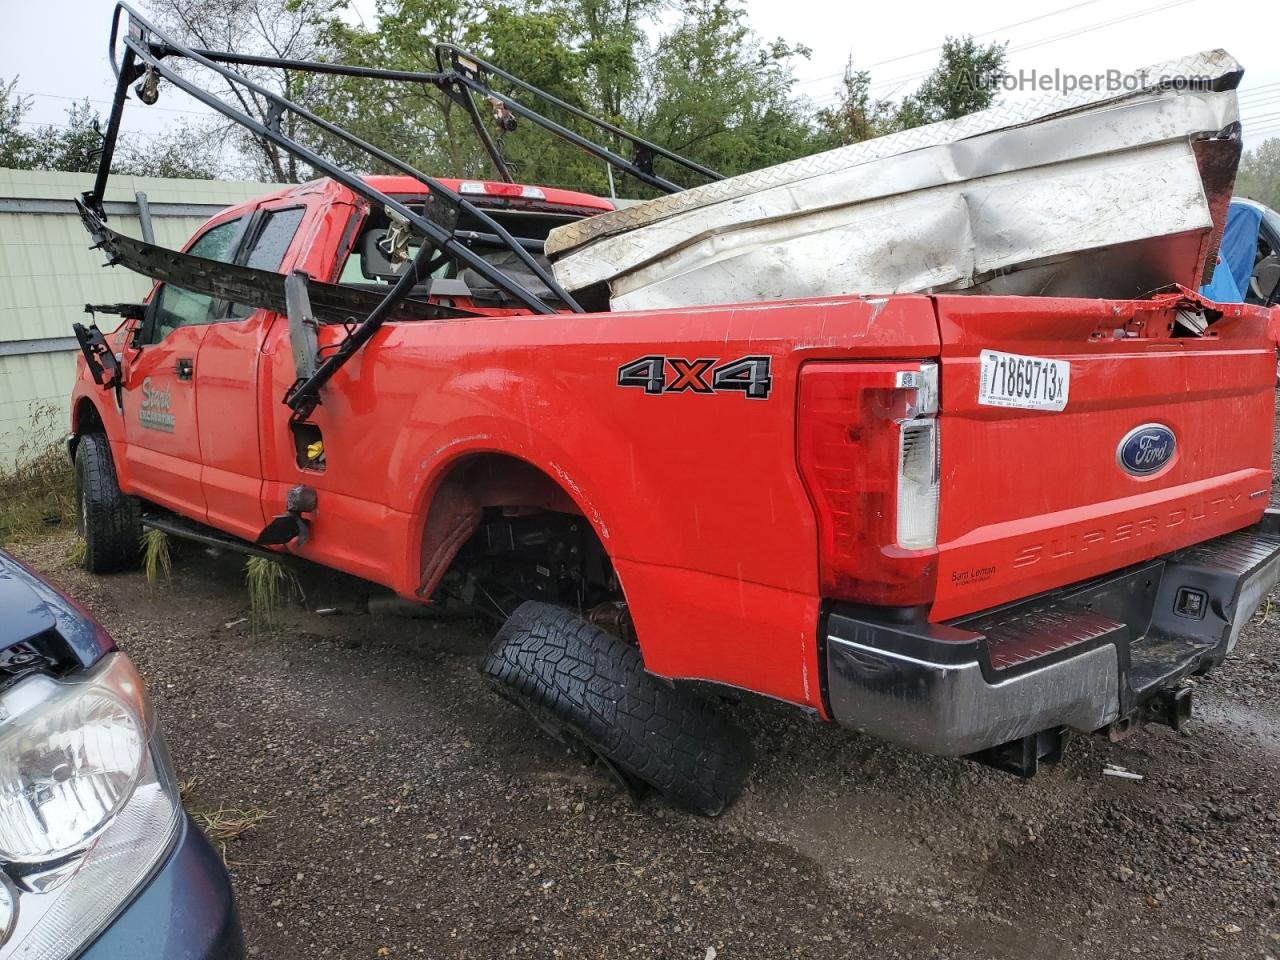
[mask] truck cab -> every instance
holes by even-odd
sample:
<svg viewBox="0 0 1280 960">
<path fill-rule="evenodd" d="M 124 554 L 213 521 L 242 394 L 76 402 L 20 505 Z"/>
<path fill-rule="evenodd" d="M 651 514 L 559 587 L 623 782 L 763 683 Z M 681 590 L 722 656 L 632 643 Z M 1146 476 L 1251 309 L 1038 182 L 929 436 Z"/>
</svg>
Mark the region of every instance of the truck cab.
<svg viewBox="0 0 1280 960">
<path fill-rule="evenodd" d="M 249 307 L 160 282 L 149 295 L 144 316 L 129 321 L 112 336 L 122 367 L 121 412 L 116 469 L 133 493 L 177 513 L 253 541 L 270 518 L 272 490 L 304 480 L 324 488 L 324 454 L 307 455 L 307 448 L 321 439 L 318 431 L 294 428 L 279 400 L 294 378 L 286 320 L 280 313 Z M 391 219 L 339 184 L 323 179 L 227 209 L 209 220 L 189 241 L 184 252 L 209 260 L 286 273 L 299 269 L 318 279 L 384 292 L 396 278 L 396 269 L 377 245 L 386 241 Z M 446 181 L 526 237 L 542 239 L 553 226 L 614 208 L 608 200 L 569 191 L 482 181 Z M 498 317 L 521 312 L 473 271 L 442 262 L 429 285 L 433 300 Z M 406 177 L 370 177 L 370 184 L 418 208 L 428 203 L 428 188 Z M 79 400 L 99 395 L 83 366 L 75 410 L 97 416 Z M 488 246 L 485 255 L 500 262 L 510 255 Z M 328 328 L 330 345 L 343 331 Z"/>
</svg>

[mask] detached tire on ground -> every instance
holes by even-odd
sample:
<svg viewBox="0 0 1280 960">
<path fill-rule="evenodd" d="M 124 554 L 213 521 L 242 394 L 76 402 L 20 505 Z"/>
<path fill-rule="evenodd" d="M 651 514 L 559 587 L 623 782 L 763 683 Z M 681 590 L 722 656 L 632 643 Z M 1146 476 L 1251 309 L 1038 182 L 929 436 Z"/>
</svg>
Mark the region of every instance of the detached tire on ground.
<svg viewBox="0 0 1280 960">
<path fill-rule="evenodd" d="M 75 485 L 78 531 L 85 543 L 83 566 L 92 573 L 106 573 L 130 568 L 138 564 L 141 553 L 141 511 L 137 499 L 123 494 L 119 487 L 107 438 L 100 434 L 86 434 L 77 442 L 75 458 Z"/>
<path fill-rule="evenodd" d="M 707 703 L 646 673 L 638 649 L 562 608 L 532 601 L 522 604 L 500 630 L 480 668 L 501 695 L 529 711 L 545 730 L 572 745 L 583 745 L 626 779 L 651 787 L 673 805 L 697 814 L 715 816 L 731 805 L 740 792 L 750 764 L 750 743 L 742 732 L 717 714 Z"/>
</svg>

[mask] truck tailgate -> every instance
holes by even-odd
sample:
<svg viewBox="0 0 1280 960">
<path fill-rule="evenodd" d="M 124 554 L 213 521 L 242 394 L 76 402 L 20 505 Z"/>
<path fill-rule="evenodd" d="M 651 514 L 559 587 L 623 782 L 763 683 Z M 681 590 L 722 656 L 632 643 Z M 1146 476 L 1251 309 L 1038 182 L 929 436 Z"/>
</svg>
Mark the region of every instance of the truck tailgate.
<svg viewBox="0 0 1280 960">
<path fill-rule="evenodd" d="M 1142 301 L 943 296 L 935 298 L 942 344 L 940 443 L 939 569 L 933 620 L 947 619 L 1105 573 L 1255 523 L 1264 512 L 1270 491 L 1276 355 L 1267 333 L 1270 313 L 1259 308 L 1228 304 L 1197 317 L 1213 321 L 1198 335 L 1175 322 L 1179 308 L 1196 318 L 1196 304 L 1175 294 Z M 1038 360 L 1066 361 L 1060 385 L 1044 381 L 1056 371 Z"/>
</svg>

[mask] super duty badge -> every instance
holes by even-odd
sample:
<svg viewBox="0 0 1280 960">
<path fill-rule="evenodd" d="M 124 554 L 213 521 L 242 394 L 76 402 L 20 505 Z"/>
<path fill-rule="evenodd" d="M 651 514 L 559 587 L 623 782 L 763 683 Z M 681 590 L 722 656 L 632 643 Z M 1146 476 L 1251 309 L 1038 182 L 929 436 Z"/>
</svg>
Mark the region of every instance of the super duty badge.
<svg viewBox="0 0 1280 960">
<path fill-rule="evenodd" d="M 624 364 L 618 368 L 617 383 L 619 387 L 637 387 L 652 395 L 687 392 L 706 394 L 728 391 L 740 391 L 749 399 L 767 399 L 772 387 L 771 357 L 761 355 L 748 356 L 721 364 L 717 358 L 688 359 L 658 355 L 648 355 Z"/>
</svg>

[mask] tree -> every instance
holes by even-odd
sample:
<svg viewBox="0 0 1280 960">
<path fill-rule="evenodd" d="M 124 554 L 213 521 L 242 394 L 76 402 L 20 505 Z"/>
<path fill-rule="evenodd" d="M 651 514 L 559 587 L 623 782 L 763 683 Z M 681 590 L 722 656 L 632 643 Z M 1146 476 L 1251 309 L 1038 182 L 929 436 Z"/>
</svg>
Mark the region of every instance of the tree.
<svg viewBox="0 0 1280 960">
<path fill-rule="evenodd" d="M 336 59 L 416 70 L 435 70 L 434 43 L 454 42 L 565 101 L 730 174 L 811 152 L 815 138 L 803 105 L 792 96 L 791 59 L 809 52 L 779 40 L 765 44 L 750 29 L 737 0 L 686 0 L 678 25 L 662 34 L 655 19 L 663 0 L 380 0 L 376 31 L 335 18 L 324 32 Z M 389 92 L 386 85 L 349 81 L 322 108 L 326 116 L 433 174 L 476 176 L 489 173 L 489 163 L 471 131 L 462 107 L 424 84 Z M 603 162 L 524 121 L 499 137 L 504 156 L 518 179 L 605 192 L 610 182 Z M 530 103 L 562 125 L 630 155 L 629 144 L 617 143 L 566 112 Z M 477 106 L 488 123 L 490 107 L 477 99 Z M 506 90 L 525 103 L 531 99 L 519 90 Z M 680 178 L 658 161 L 659 172 Z M 505 89 L 502 81 L 491 77 L 495 89 Z"/>
<path fill-rule="evenodd" d="M 996 99 L 996 83 L 1003 72 L 1006 59 L 1005 44 L 997 43 L 982 45 L 975 42 L 972 37 L 954 38 L 948 37 L 944 42 L 939 63 L 914 93 L 903 98 L 895 123 L 899 130 L 960 117 L 990 107 Z"/>
<path fill-rule="evenodd" d="M 1263 141 L 1255 148 L 1245 153 L 1240 165 L 1234 192 L 1238 195 L 1248 197 L 1266 205 L 1272 209 L 1280 211 L 1280 137 L 1273 137 Z"/>
<path fill-rule="evenodd" d="M 581 108 L 619 121 L 637 86 L 638 52 L 645 44 L 640 17 L 658 5 L 654 0 L 380 0 L 376 30 L 334 17 L 324 32 L 334 58 L 341 61 L 419 71 L 436 71 L 435 45 L 451 42 L 478 54 L 516 76 Z M 335 85 L 320 110 L 328 118 L 433 175 L 491 176 L 490 163 L 473 133 L 464 107 L 428 84 L 384 84 L 350 79 Z M 604 190 L 607 183 L 603 163 L 539 130 L 533 123 L 521 122 L 516 129 L 496 135 L 511 170 L 523 180 Z M 369 164 L 354 152 L 332 144 L 334 158 L 360 169 Z M 553 119 L 583 134 L 590 132 L 563 111 Z M 529 99 L 497 78 L 489 78 L 497 89 Z M 488 124 L 492 107 L 475 98 L 477 108 Z"/>
<path fill-rule="evenodd" d="M 0 87 L 0 167 L 77 172 L 97 172 L 102 141 L 102 120 L 87 100 L 71 104 L 67 111 L 65 123 L 42 125 L 24 131 L 25 117 L 30 107 L 30 99 L 16 94 L 17 78 Z M 189 123 L 179 125 L 163 135 L 152 137 L 124 134 L 118 140 L 112 166 L 113 173 L 163 177 L 215 179 L 220 171 L 220 141 L 204 126 Z"/>
<path fill-rule="evenodd" d="M 20 95 L 16 89 L 18 81 L 16 77 L 7 84 L 0 84 L 0 166 L 18 169 L 37 169 L 82 172 L 96 169 L 95 151 L 101 144 L 101 137 L 96 128 L 98 117 L 87 100 L 71 104 L 67 111 L 66 123 L 28 127 L 26 119 L 31 106 L 31 98 Z"/>
<path fill-rule="evenodd" d="M 193 47 L 283 58 L 312 59 L 322 54 L 322 29 L 332 5 L 328 0 L 154 0 L 149 4 L 155 25 L 178 41 Z M 222 123 L 221 136 L 231 138 L 242 150 L 252 176 L 277 182 L 298 182 L 313 174 L 307 166 L 269 141 L 236 124 Z M 241 66 L 234 68 L 264 88 L 304 105 L 315 100 L 324 83 L 320 77 L 270 68 Z M 238 109 L 264 124 L 271 117 L 268 98 L 218 77 L 211 88 Z M 283 133 L 306 140 L 310 129 L 290 112 L 281 119 Z M 203 67 L 174 59 L 169 62 L 197 82 L 207 83 Z"/>
<path fill-rule="evenodd" d="M 147 137 L 125 134 L 118 143 L 112 167 L 113 173 L 155 177 L 187 179 L 221 179 L 226 169 L 220 125 L 213 121 L 180 123 L 162 135 Z"/>
<path fill-rule="evenodd" d="M 30 98 L 20 96 L 15 90 L 19 79 L 15 77 L 7 83 L 0 83 L 0 167 L 21 168 L 31 146 L 31 137 L 23 128 L 26 115 L 30 108 L 31 102 Z"/>
<path fill-rule="evenodd" d="M 447 102 L 435 88 L 424 84 L 379 82 L 340 77 L 328 84 L 325 96 L 316 108 L 319 114 L 428 173 L 459 176 L 476 175 L 482 170 L 482 160 L 456 126 L 468 123 L 458 107 Z M 421 72 L 436 71 L 434 48 L 437 42 L 463 43 L 466 28 L 481 12 L 475 0 L 377 0 L 375 30 L 332 15 L 323 25 L 322 37 L 332 59 L 348 63 Z M 357 171 L 372 172 L 368 156 L 331 138 L 325 140 L 326 152 L 336 161 Z"/>
<path fill-rule="evenodd" d="M 48 125 L 35 128 L 22 166 L 28 169 L 92 172 L 98 168 L 98 152 L 103 140 L 99 131 L 100 119 L 86 99 L 67 108 L 65 125 Z"/>
<path fill-rule="evenodd" d="M 897 110 L 891 102 L 876 99 L 871 96 L 871 77 L 869 71 L 856 69 L 851 58 L 844 70 L 839 98 L 835 105 L 819 109 L 816 118 L 819 128 L 825 131 L 830 140 L 830 146 L 838 146 L 875 138 L 894 128 Z"/>
<path fill-rule="evenodd" d="M 650 101 L 638 118 L 643 132 L 650 139 L 722 173 L 733 175 L 788 160 L 812 151 L 815 139 L 802 105 L 792 95 L 794 77 L 789 63 L 796 57 L 808 57 L 809 49 L 782 40 L 762 41 L 748 26 L 745 10 L 730 0 L 686 0 L 680 24 L 658 40 L 648 85 Z"/>
<path fill-rule="evenodd" d="M 868 71 L 857 70 L 851 61 L 846 67 L 836 105 L 819 110 L 816 120 L 831 146 L 853 143 L 896 131 L 963 116 L 992 106 L 996 99 L 997 82 L 1003 74 L 1006 60 L 1005 44 L 978 44 L 970 37 L 948 38 L 944 42 L 938 63 L 915 91 L 896 103 L 874 99 L 870 94 L 871 80 Z"/>
</svg>

